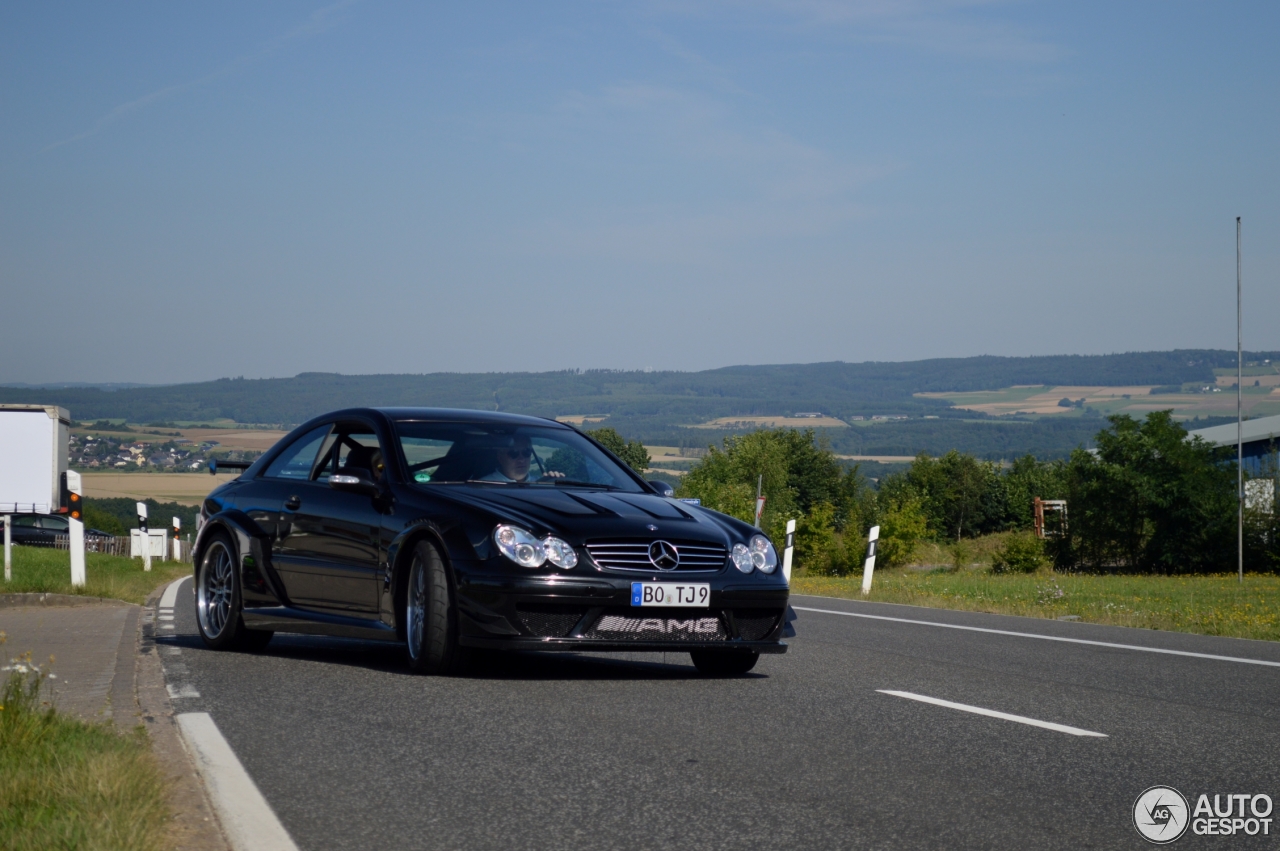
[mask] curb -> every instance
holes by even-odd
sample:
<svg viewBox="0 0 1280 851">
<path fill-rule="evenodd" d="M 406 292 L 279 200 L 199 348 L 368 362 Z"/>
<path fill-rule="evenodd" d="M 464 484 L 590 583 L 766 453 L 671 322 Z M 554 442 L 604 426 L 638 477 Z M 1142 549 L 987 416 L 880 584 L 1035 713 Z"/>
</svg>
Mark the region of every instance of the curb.
<svg viewBox="0 0 1280 851">
<path fill-rule="evenodd" d="M 168 801 L 172 817 L 165 840 L 166 847 L 180 851 L 232 851 L 212 806 L 205 787 L 198 775 L 196 765 L 178 730 L 155 640 L 156 607 L 162 594 L 172 583 L 165 583 L 150 593 L 142 609 L 136 634 L 136 691 L 139 720 L 145 727 L 168 786 Z M 186 576 L 174 581 L 182 582 Z"/>
<path fill-rule="evenodd" d="M 52 607 L 87 606 L 131 606 L 135 604 L 117 599 L 55 593 L 0 593 L 0 608 L 33 607 L 39 606 Z"/>
</svg>

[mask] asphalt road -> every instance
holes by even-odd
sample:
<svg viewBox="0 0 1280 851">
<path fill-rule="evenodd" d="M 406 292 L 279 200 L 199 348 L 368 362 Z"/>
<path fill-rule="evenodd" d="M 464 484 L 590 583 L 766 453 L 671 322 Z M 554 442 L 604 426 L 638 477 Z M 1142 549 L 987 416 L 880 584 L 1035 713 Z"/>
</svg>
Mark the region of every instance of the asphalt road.
<svg viewBox="0 0 1280 851">
<path fill-rule="evenodd" d="M 753 675 L 735 680 L 704 680 L 681 653 L 610 658 L 573 654 L 513 656 L 456 679 L 408 674 L 398 649 L 374 643 L 278 635 L 262 656 L 208 652 L 198 643 L 189 581 L 179 594 L 174 629 L 158 638 L 172 693 L 199 695 L 174 700 L 178 711 L 208 711 L 301 849 L 352 849 L 1147 848 L 1131 822 L 1134 801 L 1148 786 L 1170 785 L 1187 796 L 1265 793 L 1280 804 L 1280 667 L 804 611 L 788 655 L 763 657 Z M 1278 644 L 796 596 L 801 607 L 1280 662 Z M 1280 806 L 1268 837 L 1183 835 L 1176 848 L 1280 847 Z M 883 693 L 905 692 L 1105 734 L 1080 736 Z"/>
</svg>

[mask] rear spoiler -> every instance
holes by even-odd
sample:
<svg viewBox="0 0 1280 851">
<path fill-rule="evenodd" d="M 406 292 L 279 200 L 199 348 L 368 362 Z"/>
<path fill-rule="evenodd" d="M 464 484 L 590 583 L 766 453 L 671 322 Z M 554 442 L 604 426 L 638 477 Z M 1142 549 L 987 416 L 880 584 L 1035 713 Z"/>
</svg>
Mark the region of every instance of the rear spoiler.
<svg viewBox="0 0 1280 851">
<path fill-rule="evenodd" d="M 219 461 L 216 459 L 211 459 L 209 463 L 209 471 L 211 475 L 215 475 L 219 470 L 219 468 L 224 468 L 228 470 L 245 470 L 252 466 L 253 462 L 243 461 Z"/>
</svg>

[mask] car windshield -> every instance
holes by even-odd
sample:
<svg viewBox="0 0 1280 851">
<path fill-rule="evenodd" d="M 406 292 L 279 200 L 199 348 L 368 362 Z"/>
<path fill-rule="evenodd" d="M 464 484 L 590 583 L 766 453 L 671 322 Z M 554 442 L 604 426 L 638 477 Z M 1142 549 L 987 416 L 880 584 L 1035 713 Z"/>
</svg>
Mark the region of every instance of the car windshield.
<svg viewBox="0 0 1280 851">
<path fill-rule="evenodd" d="M 584 487 L 642 493 L 644 489 L 617 463 L 579 433 L 566 428 L 459 422 L 436 422 L 403 420 L 396 422 L 397 433 L 411 479 L 419 483 L 481 483 L 501 486 Z"/>
</svg>

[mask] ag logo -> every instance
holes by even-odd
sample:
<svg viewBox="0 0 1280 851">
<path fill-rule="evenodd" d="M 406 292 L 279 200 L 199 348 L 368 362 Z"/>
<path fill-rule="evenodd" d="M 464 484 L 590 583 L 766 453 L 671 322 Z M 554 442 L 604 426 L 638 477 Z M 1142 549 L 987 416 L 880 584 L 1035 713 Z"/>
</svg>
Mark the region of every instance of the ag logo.
<svg viewBox="0 0 1280 851">
<path fill-rule="evenodd" d="M 1188 827 L 1190 815 L 1186 799 L 1174 788 L 1162 786 L 1154 786 L 1143 792 L 1134 804 L 1133 821 L 1136 829 L 1147 840 L 1155 844 L 1168 844 L 1180 838 Z"/>
</svg>

